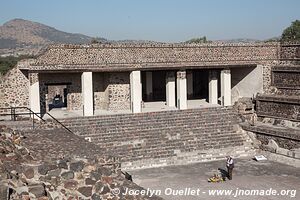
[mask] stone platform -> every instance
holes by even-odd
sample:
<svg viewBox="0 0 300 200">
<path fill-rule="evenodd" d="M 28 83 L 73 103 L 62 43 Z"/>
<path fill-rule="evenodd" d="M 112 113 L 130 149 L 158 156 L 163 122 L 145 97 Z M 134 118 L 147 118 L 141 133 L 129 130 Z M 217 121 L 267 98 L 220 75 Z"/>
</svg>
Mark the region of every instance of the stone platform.
<svg viewBox="0 0 300 200">
<path fill-rule="evenodd" d="M 300 173 L 299 168 L 292 167 L 284 164 L 280 164 L 272 161 L 257 162 L 250 158 L 246 159 L 237 159 L 236 162 L 232 181 L 226 181 L 222 183 L 208 183 L 207 179 L 215 173 L 218 173 L 218 168 L 226 169 L 225 160 L 219 161 L 178 166 L 174 166 L 131 171 L 134 181 L 142 186 L 146 189 L 149 188 L 153 190 L 160 190 L 164 191 L 166 188 L 177 189 L 183 189 L 187 188 L 196 189 L 200 189 L 200 195 L 196 196 L 190 195 L 185 195 L 181 196 L 177 195 L 162 195 L 160 196 L 167 200 L 197 200 L 201 199 L 210 200 L 210 199 L 225 200 L 235 199 L 242 200 L 251 200 L 255 199 L 264 200 L 271 200 L 300 199 L 299 189 Z M 281 196 L 283 195 L 267 196 L 239 196 L 235 197 L 232 195 L 209 196 L 209 190 L 214 190 L 223 189 L 236 191 L 238 189 L 251 190 L 270 190 L 270 188 L 274 189 L 278 191 L 283 190 L 296 190 L 295 197 L 290 197 L 294 195 Z"/>
</svg>

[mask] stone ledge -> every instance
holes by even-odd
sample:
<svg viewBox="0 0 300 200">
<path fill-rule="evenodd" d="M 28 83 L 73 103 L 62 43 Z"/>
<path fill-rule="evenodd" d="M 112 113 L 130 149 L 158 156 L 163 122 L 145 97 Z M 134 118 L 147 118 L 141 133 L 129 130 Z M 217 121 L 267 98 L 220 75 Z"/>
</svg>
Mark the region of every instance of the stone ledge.
<svg viewBox="0 0 300 200">
<path fill-rule="evenodd" d="M 152 160 L 147 159 L 129 162 L 122 163 L 122 169 L 127 170 L 141 169 L 161 167 L 165 166 L 178 165 L 185 165 L 194 163 L 214 161 L 215 160 L 222 160 L 226 159 L 226 156 L 230 155 L 236 158 L 247 157 L 251 157 L 255 155 L 257 150 L 252 147 L 248 146 L 237 146 L 235 147 L 230 147 L 218 149 L 213 149 L 207 150 L 197 151 L 186 153 L 180 155 L 162 159 L 150 159 Z"/>
<path fill-rule="evenodd" d="M 275 153 L 274 153 L 267 151 L 261 151 L 258 153 L 261 153 L 263 155 L 269 160 L 284 164 L 290 165 L 298 168 L 300 167 L 300 159 L 296 159 L 291 157 L 285 156 L 287 155 L 282 155 Z"/>
<path fill-rule="evenodd" d="M 257 123 L 256 125 L 252 126 L 247 123 L 242 123 L 241 126 L 244 130 L 254 132 L 258 134 L 260 134 L 278 137 L 292 140 L 299 141 L 300 143 L 300 131 L 299 129 L 295 129 L 284 127 L 275 127 L 277 126 L 266 125 L 262 123 Z"/>
<path fill-rule="evenodd" d="M 263 101 L 278 102 L 294 104 L 300 104 L 300 97 L 298 96 L 293 96 L 277 95 L 258 95 L 256 98 L 257 101 Z"/>
</svg>

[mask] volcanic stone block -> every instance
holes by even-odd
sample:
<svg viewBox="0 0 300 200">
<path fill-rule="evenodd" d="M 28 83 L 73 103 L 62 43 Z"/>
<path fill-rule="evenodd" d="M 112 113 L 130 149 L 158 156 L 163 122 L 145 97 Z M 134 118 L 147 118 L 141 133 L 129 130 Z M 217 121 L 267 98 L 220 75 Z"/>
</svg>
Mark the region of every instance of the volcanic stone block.
<svg viewBox="0 0 300 200">
<path fill-rule="evenodd" d="M 36 196 L 36 198 L 38 198 L 46 195 L 46 193 L 45 188 L 43 184 L 36 184 L 34 185 L 29 185 L 28 187 L 28 191 Z"/>
<path fill-rule="evenodd" d="M 84 163 L 81 161 L 77 161 L 79 162 L 70 163 L 70 170 L 75 171 L 73 172 L 78 172 L 82 170 L 84 167 Z"/>
<path fill-rule="evenodd" d="M 45 175 L 49 172 L 47 171 L 53 170 L 57 168 L 57 166 L 52 164 L 43 164 L 38 167 L 38 171 L 41 175 Z"/>
</svg>

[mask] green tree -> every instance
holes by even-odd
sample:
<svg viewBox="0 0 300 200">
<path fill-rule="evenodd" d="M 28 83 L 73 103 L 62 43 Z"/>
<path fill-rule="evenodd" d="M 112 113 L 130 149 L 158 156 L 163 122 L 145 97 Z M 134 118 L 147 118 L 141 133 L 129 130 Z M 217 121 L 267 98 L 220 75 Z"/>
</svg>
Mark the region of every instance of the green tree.
<svg viewBox="0 0 300 200">
<path fill-rule="evenodd" d="M 281 38 L 281 41 L 286 42 L 284 41 L 291 42 L 300 42 L 300 21 L 298 20 L 294 21 L 293 21 L 291 25 L 283 31 Z"/>
<path fill-rule="evenodd" d="M 97 38 L 92 38 L 91 43 L 92 44 L 96 44 L 100 43 Z"/>
<path fill-rule="evenodd" d="M 34 56 L 28 55 L 23 55 L 16 57 L 14 56 L 0 57 L 0 74 L 5 74 L 7 72 L 16 65 L 18 61 L 23 60 L 21 59 L 35 58 Z"/>
<path fill-rule="evenodd" d="M 206 36 L 202 36 L 204 37 L 197 38 L 193 38 L 185 42 L 186 43 L 190 43 L 188 44 L 193 43 L 206 43 L 211 42 L 207 40 Z"/>
</svg>

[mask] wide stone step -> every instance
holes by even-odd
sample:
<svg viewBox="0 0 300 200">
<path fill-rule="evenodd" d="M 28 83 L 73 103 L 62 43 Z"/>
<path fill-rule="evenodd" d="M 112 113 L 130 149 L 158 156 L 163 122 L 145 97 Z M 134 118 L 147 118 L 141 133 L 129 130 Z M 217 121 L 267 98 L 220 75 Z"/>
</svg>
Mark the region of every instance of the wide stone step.
<svg viewBox="0 0 300 200">
<path fill-rule="evenodd" d="M 80 132 L 85 134 L 90 133 L 96 132 L 99 133 L 104 132 L 108 133 L 121 132 L 125 132 L 123 133 L 130 131 L 130 132 L 143 131 L 149 130 L 163 132 L 161 131 L 167 130 L 171 130 L 169 129 L 178 128 L 185 131 L 191 130 L 190 131 L 194 130 L 201 129 L 205 131 L 212 129 L 216 131 L 228 130 L 232 130 L 232 125 L 223 123 L 217 124 L 206 124 L 204 125 L 196 123 L 191 124 L 182 122 L 184 123 L 176 124 L 145 124 L 137 126 L 132 125 L 127 127 L 126 126 L 122 127 L 118 126 L 102 126 L 104 127 L 99 126 L 95 127 L 91 126 L 77 127 L 69 127 L 75 132 Z M 112 129 L 111 127 L 116 127 Z"/>
<path fill-rule="evenodd" d="M 142 120 L 143 119 L 156 118 L 161 117 L 166 119 L 171 118 L 169 119 L 175 118 L 179 116 L 181 117 L 185 115 L 188 116 L 189 114 L 196 115 L 206 116 L 213 115 L 219 115 L 223 113 L 228 115 L 232 115 L 233 111 L 231 107 L 225 108 L 218 107 L 214 108 L 208 108 L 194 109 L 178 111 L 165 111 L 161 112 L 145 113 L 132 114 L 112 115 L 93 116 L 91 117 L 82 117 L 74 118 L 62 119 L 61 122 L 65 124 L 75 122 L 84 122 L 88 121 L 90 122 L 94 121 L 109 120 L 118 120 L 127 119 L 129 118 Z"/>
<path fill-rule="evenodd" d="M 218 149 L 200 150 L 188 152 L 180 152 L 176 155 L 172 156 L 166 156 L 159 158 L 150 158 L 146 156 L 144 157 L 139 157 L 131 161 L 126 161 L 122 163 L 122 169 L 127 170 L 134 169 L 149 168 L 166 166 L 175 165 L 184 165 L 199 162 L 206 162 L 216 160 L 224 160 L 226 156 L 230 155 L 235 158 L 244 157 L 251 157 L 256 154 L 256 150 L 251 147 L 245 146 L 236 146 L 234 147 L 227 147 Z"/>
<path fill-rule="evenodd" d="M 147 121 L 143 121 L 129 120 L 122 122 L 115 121 L 113 122 L 93 122 L 89 123 L 89 122 L 78 124 L 63 124 L 70 127 L 83 127 L 92 126 L 94 127 L 101 126 L 101 127 L 114 125 L 119 127 L 137 126 L 145 124 L 153 123 L 154 124 L 171 124 L 175 123 L 178 124 L 182 123 L 187 124 L 215 124 L 218 122 L 224 122 L 228 123 L 232 122 L 236 122 L 236 120 L 231 118 L 225 117 L 227 118 L 222 118 L 222 116 L 217 117 L 219 118 L 206 118 L 208 119 L 200 118 L 194 119 L 186 118 L 182 118 L 170 120 L 163 120 L 165 119 L 159 120 L 152 120 L 148 119 Z"/>
</svg>

